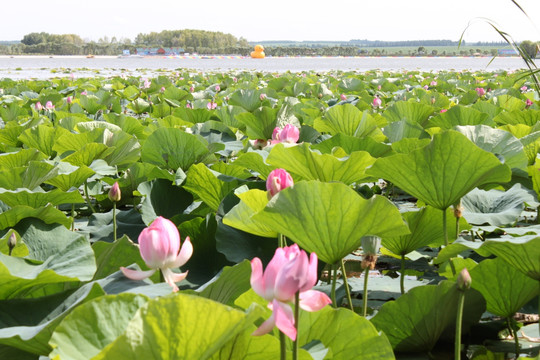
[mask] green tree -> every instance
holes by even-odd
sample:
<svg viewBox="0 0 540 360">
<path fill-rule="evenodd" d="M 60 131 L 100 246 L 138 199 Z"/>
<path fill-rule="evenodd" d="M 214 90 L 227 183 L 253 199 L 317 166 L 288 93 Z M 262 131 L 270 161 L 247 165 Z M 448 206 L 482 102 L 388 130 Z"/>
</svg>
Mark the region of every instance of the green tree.
<svg viewBox="0 0 540 360">
<path fill-rule="evenodd" d="M 538 51 L 538 44 L 534 42 L 527 40 L 520 42 L 520 45 L 519 45 L 523 52 L 527 54 L 530 58 L 534 59 L 535 58 Z"/>
</svg>

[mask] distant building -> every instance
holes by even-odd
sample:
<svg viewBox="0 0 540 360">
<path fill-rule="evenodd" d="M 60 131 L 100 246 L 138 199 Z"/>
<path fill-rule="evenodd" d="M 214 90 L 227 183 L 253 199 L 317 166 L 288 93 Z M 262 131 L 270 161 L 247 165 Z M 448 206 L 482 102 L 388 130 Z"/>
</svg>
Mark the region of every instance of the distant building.
<svg viewBox="0 0 540 360">
<path fill-rule="evenodd" d="M 517 51 L 513 49 L 498 49 L 498 55 L 505 56 L 511 56 L 518 55 Z"/>
<path fill-rule="evenodd" d="M 136 48 L 136 52 L 138 55 L 149 56 L 154 56 L 161 55 L 165 56 L 174 55 L 179 55 L 184 53 L 184 49 L 179 47 L 164 47 L 156 48 L 144 47 L 142 48 Z"/>
</svg>

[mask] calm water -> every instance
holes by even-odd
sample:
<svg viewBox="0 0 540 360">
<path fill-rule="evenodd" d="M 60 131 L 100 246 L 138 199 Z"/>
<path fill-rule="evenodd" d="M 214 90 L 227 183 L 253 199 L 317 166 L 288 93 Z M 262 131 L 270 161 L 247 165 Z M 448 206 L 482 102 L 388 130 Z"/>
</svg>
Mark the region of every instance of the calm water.
<svg viewBox="0 0 540 360">
<path fill-rule="evenodd" d="M 416 58 L 409 57 L 357 58 L 331 57 L 301 58 L 297 57 L 256 59 L 246 58 L 203 59 L 165 58 L 160 57 L 146 58 L 130 58 L 102 57 L 90 58 L 71 56 L 40 57 L 36 56 L 0 56 L 0 78 L 8 77 L 14 79 L 37 78 L 41 79 L 59 76 L 66 76 L 74 71 L 78 76 L 109 76 L 125 72 L 136 75 L 154 75 L 161 70 L 190 69 L 206 71 L 253 70 L 268 72 L 281 72 L 290 71 L 295 72 L 307 70 L 326 71 L 334 70 L 351 71 L 363 71 L 377 69 L 393 71 L 412 70 L 432 71 L 447 70 L 485 70 L 489 71 L 504 70 L 516 70 L 524 67 L 523 61 L 519 58 L 496 58 L 490 65 L 491 57 L 462 57 Z"/>
</svg>

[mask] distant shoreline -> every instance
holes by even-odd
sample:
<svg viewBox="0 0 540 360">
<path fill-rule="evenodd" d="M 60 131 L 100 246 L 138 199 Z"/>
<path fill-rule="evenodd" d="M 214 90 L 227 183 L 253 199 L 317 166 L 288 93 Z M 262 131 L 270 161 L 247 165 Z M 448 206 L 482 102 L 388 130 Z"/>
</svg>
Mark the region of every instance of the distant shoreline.
<svg viewBox="0 0 540 360">
<path fill-rule="evenodd" d="M 33 55 L 26 54 L 22 55 L 0 55 L 0 58 L 31 58 L 36 59 L 41 58 L 45 59 L 50 58 L 82 59 L 87 58 L 91 60 L 95 58 L 108 59 L 120 58 L 161 59 L 229 59 L 251 59 L 251 56 L 231 55 L 195 55 L 145 56 L 140 57 L 132 56 L 128 56 L 124 57 L 119 55 L 97 55 L 90 57 L 82 55 Z M 372 55 L 350 56 L 267 56 L 267 58 L 360 58 L 358 59 L 365 58 L 493 58 L 493 55 L 483 55 L 423 55 L 419 56 L 405 55 Z M 520 56 L 516 55 L 498 55 L 494 57 L 507 58 L 516 58 Z M 263 59 L 255 59 L 258 60 L 265 60 Z"/>
</svg>

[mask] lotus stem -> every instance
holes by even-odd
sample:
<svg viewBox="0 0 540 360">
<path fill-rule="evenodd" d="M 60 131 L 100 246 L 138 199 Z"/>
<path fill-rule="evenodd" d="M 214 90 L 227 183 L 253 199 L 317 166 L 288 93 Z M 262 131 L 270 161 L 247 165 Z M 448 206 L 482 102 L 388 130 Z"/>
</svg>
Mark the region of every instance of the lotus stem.
<svg viewBox="0 0 540 360">
<path fill-rule="evenodd" d="M 404 284 L 405 268 L 405 256 L 403 253 L 401 256 L 401 269 L 400 286 L 401 294 L 404 294 L 405 292 Z"/>
<path fill-rule="evenodd" d="M 459 296 L 457 310 L 456 322 L 455 341 L 455 353 L 454 360 L 461 360 L 461 338 L 462 318 L 464 305 L 465 293 L 464 291 L 459 291 Z"/>
<path fill-rule="evenodd" d="M 369 267 L 370 266 L 366 267 L 364 274 L 364 283 L 363 302 L 363 316 L 365 317 L 367 316 L 367 312 L 368 292 L 368 283 L 369 271 Z"/>
<path fill-rule="evenodd" d="M 460 228 L 459 226 L 459 222 L 460 218 L 456 218 L 456 239 L 459 235 Z"/>
<path fill-rule="evenodd" d="M 332 281 L 331 296 L 332 304 L 334 308 L 337 308 L 336 296 L 336 292 L 337 272 L 337 266 L 336 264 L 332 264 L 331 268 L 332 276 Z"/>
<path fill-rule="evenodd" d="M 117 239 L 117 229 L 116 212 L 116 203 L 117 202 L 113 201 L 113 233 L 115 243 Z"/>
<path fill-rule="evenodd" d="M 508 328 L 512 337 L 514 338 L 515 350 L 516 359 L 520 358 L 519 357 L 520 351 L 519 339 L 518 336 L 517 328 L 515 325 L 515 321 L 511 317 L 507 317 L 506 319 Z"/>
<path fill-rule="evenodd" d="M 442 219 L 443 223 L 443 228 L 444 242 L 446 248 L 449 245 L 447 227 L 447 209 L 444 209 L 443 211 L 443 215 Z"/>
<path fill-rule="evenodd" d="M 278 247 L 286 247 L 287 245 L 285 236 L 282 234 L 278 234 Z"/>
<path fill-rule="evenodd" d="M 286 360 L 286 340 L 285 335 L 283 332 L 279 331 L 280 343 L 280 360 Z"/>
<path fill-rule="evenodd" d="M 300 299 L 299 298 L 299 290 L 295 295 L 295 305 L 294 322 L 297 333 L 296 338 L 293 343 L 293 360 L 297 360 L 298 358 L 298 344 L 299 324 L 299 312 L 300 308 L 299 303 Z"/>
<path fill-rule="evenodd" d="M 537 209 L 537 218 L 536 220 L 537 224 L 540 224 L 540 206 L 538 206 Z"/>
<path fill-rule="evenodd" d="M 86 199 L 88 206 L 90 209 L 92 213 L 94 213 L 96 212 L 93 206 L 92 206 L 88 191 L 88 183 L 86 179 L 84 185 L 84 190 Z"/>
<path fill-rule="evenodd" d="M 71 205 L 71 214 L 72 220 L 71 231 L 74 231 L 75 214 L 75 205 L 73 202 Z"/>
<path fill-rule="evenodd" d="M 354 312 L 354 308 L 352 303 L 352 299 L 350 291 L 348 284 L 347 276 L 346 272 L 344 259 L 342 257 L 341 262 L 341 267 L 344 284 L 346 292 L 347 298 L 349 305 L 350 310 Z"/>
</svg>

